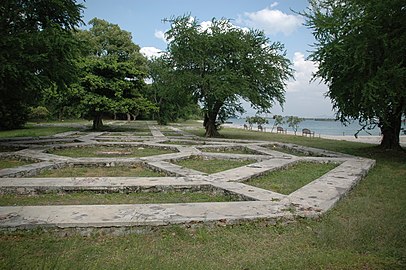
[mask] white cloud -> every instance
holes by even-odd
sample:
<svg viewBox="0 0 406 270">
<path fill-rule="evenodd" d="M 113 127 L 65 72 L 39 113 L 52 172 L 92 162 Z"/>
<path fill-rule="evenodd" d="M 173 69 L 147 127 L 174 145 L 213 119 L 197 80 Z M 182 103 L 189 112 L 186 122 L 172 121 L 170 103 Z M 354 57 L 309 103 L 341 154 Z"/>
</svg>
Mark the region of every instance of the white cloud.
<svg viewBox="0 0 406 270">
<path fill-rule="evenodd" d="M 155 30 L 154 36 L 159 39 L 166 43 L 168 43 L 167 38 L 166 40 L 165 33 L 161 30 Z"/>
<path fill-rule="evenodd" d="M 304 21 L 301 15 L 297 15 L 287 14 L 279 10 L 271 9 L 279 3 L 274 2 L 271 6 L 256 12 L 245 12 L 243 16 L 238 19 L 238 22 L 252 28 L 264 30 L 265 34 L 271 34 L 284 33 L 285 35 L 289 35 L 294 32 L 297 28 L 301 26 Z"/>
<path fill-rule="evenodd" d="M 280 4 L 278 2 L 274 2 L 269 6 L 272 8 L 277 6 Z"/>
<path fill-rule="evenodd" d="M 212 21 L 204 21 L 200 23 L 201 29 L 201 31 L 205 31 L 209 29 L 213 25 Z M 249 32 L 249 28 L 245 27 L 241 27 L 233 24 L 231 22 L 232 27 L 234 28 L 243 30 L 245 32 Z M 211 33 L 210 29 L 208 32 Z"/>
<path fill-rule="evenodd" d="M 163 51 L 159 49 L 154 47 L 142 47 L 139 52 L 149 59 L 155 57 L 159 57 L 162 52 Z"/>
<path fill-rule="evenodd" d="M 212 25 L 213 24 L 212 21 L 204 21 L 200 23 L 200 25 L 202 29 L 202 31 L 204 31 L 210 28 Z"/>
<path fill-rule="evenodd" d="M 314 84 L 318 85 L 316 81 L 311 83 L 310 82 L 314 73 L 317 72 L 318 67 L 316 63 L 310 60 L 306 60 L 304 55 L 300 52 L 295 52 L 293 58 L 294 76 L 295 80 L 290 80 L 287 84 L 287 92 L 296 92 L 301 91 L 308 90 L 312 91 Z"/>
<path fill-rule="evenodd" d="M 286 102 L 284 106 L 284 112 L 277 110 L 274 113 L 280 112 L 285 115 L 296 115 L 310 117 L 318 117 L 325 116 L 332 117 L 333 115 L 331 101 L 323 95 L 328 91 L 327 85 L 318 81 L 311 81 L 313 74 L 318 71 L 318 66 L 314 61 L 306 60 L 304 54 L 300 52 L 295 52 L 293 58 L 294 74 L 295 80 L 291 80 L 287 82 L 285 99 L 286 97 Z"/>
</svg>

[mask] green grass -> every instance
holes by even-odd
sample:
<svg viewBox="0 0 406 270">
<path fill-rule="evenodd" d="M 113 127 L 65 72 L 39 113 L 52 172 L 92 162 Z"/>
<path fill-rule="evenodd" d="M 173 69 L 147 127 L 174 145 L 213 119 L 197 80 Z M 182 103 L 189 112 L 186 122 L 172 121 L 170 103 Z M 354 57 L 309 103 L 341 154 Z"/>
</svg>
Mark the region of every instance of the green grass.
<svg viewBox="0 0 406 270">
<path fill-rule="evenodd" d="M 35 176 L 40 178 L 63 177 L 144 177 L 165 176 L 164 174 L 156 172 L 138 165 L 134 165 L 130 167 L 121 166 L 105 167 L 88 167 L 80 166 L 70 167 L 66 167 L 59 169 L 46 170 Z"/>
<path fill-rule="evenodd" d="M 0 269 L 406 269 L 406 153 L 383 151 L 376 147 L 367 144 L 283 135 L 225 129 L 220 131 L 227 138 L 255 139 L 293 143 L 372 158 L 377 161 L 375 168 L 355 187 L 353 191 L 326 214 L 317 220 L 301 220 L 285 225 L 278 224 L 269 226 L 261 222 L 248 223 L 243 225 L 193 228 L 170 226 L 139 235 L 115 236 L 98 235 L 91 237 L 71 236 L 63 237 L 50 233 L 37 231 L 29 232 L 16 232 L 0 235 Z"/>
<path fill-rule="evenodd" d="M 26 161 L 14 159 L 6 158 L 0 158 L 0 169 L 11 168 L 17 167 L 33 163 L 32 161 Z"/>
<path fill-rule="evenodd" d="M 111 146 L 92 146 L 88 147 L 63 148 L 50 151 L 50 153 L 57 155 L 72 157 L 142 157 L 172 153 L 176 152 L 170 149 L 158 148 L 151 148 L 143 146 L 134 147 L 134 146 L 123 147 Z"/>
<path fill-rule="evenodd" d="M 231 169 L 243 166 L 250 164 L 254 162 L 253 160 L 238 160 L 216 159 L 205 159 L 198 157 L 193 157 L 186 159 L 177 161 L 173 163 L 184 167 L 203 172 L 209 174 L 211 174 Z"/>
<path fill-rule="evenodd" d="M 0 138 L 13 137 L 32 137 L 45 136 L 49 136 L 69 131 L 74 131 L 79 129 L 70 127 L 62 126 L 27 126 L 26 128 L 13 130 L 4 131 L 0 131 Z"/>
<path fill-rule="evenodd" d="M 338 152 L 354 155 L 368 155 L 369 149 L 371 149 L 371 144 L 354 142 L 336 140 L 332 140 L 319 138 L 314 138 L 299 136 L 283 134 L 279 134 L 264 132 L 260 132 L 250 131 L 239 129 L 229 128 L 225 128 L 220 131 L 222 138 L 231 139 L 240 139 L 259 140 L 275 142 L 288 143 L 317 148 Z M 204 133 L 204 129 L 200 128 L 199 129 L 189 130 L 187 132 L 203 137 Z"/>
<path fill-rule="evenodd" d="M 81 191 L 83 192 L 63 193 L 54 193 L 34 195 L 0 195 L 0 206 L 6 206 L 45 205 L 89 205 L 94 204 L 98 205 L 103 204 L 140 204 L 163 203 L 181 203 L 204 202 L 223 202 L 234 201 L 233 196 L 218 194 L 210 192 L 178 192 L 174 191 L 151 193 L 153 192 L 145 193 L 106 193 L 106 194 L 87 191 Z"/>
<path fill-rule="evenodd" d="M 287 168 L 283 170 L 270 172 L 264 175 L 250 180 L 246 182 L 247 184 L 261 188 L 288 195 L 293 192 L 309 183 L 325 174 L 337 166 L 336 164 L 330 163 L 319 163 L 301 162 Z"/>
</svg>

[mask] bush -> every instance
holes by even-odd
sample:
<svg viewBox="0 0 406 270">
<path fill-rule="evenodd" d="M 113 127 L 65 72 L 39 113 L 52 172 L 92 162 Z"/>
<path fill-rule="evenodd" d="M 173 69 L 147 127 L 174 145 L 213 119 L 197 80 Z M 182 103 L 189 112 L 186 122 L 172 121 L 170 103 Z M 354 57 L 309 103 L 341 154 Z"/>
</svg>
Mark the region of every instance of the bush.
<svg viewBox="0 0 406 270">
<path fill-rule="evenodd" d="M 37 106 L 39 107 L 32 108 L 29 116 L 29 120 L 34 121 L 36 121 L 47 120 L 50 114 L 50 113 L 47 108 L 42 106 Z"/>
</svg>

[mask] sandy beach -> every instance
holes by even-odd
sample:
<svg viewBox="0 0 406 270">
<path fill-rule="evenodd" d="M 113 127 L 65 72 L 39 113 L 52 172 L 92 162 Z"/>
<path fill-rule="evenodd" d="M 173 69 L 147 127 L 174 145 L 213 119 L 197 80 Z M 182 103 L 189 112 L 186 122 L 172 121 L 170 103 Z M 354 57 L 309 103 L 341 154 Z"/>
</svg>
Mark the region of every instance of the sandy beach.
<svg viewBox="0 0 406 270">
<path fill-rule="evenodd" d="M 355 142 L 359 142 L 373 144 L 380 144 L 382 136 L 374 136 L 370 135 L 366 136 L 358 136 L 358 138 L 354 138 L 356 137 L 352 135 L 350 136 L 348 135 L 342 136 L 326 135 L 320 134 L 315 134 L 315 137 L 328 139 L 337 140 L 342 140 Z M 240 129 L 244 129 L 245 128 L 241 125 L 229 124 L 223 124 L 224 127 L 236 128 Z M 401 134 L 400 139 L 400 143 L 402 147 L 406 147 L 406 136 Z M 294 132 L 289 130 L 288 129 L 287 134 L 294 135 Z M 253 127 L 252 131 L 257 131 L 257 127 Z M 299 131 L 298 129 L 297 135 L 301 135 L 301 130 Z M 265 132 L 271 132 L 271 129 L 266 129 Z M 276 127 L 273 131 L 273 133 L 276 133 Z"/>
</svg>

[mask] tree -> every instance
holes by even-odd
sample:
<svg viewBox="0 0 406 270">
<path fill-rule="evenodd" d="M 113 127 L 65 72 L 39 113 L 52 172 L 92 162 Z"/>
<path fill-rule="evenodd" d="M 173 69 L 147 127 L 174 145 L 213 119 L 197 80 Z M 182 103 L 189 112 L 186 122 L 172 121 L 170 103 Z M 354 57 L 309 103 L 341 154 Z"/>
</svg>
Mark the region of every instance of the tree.
<svg viewBox="0 0 406 270">
<path fill-rule="evenodd" d="M 81 12 L 84 7 L 73 0 L 40 0 L 36 1 L 24 0 L 2 0 L 0 4 L 0 123 L 0 129 L 11 129 L 20 127 L 26 122 L 30 106 L 35 106 L 41 95 L 41 91 L 55 84 L 62 88 L 67 84 L 76 79 L 74 60 L 78 52 L 78 44 L 72 36 L 72 30 L 81 23 Z"/>
<path fill-rule="evenodd" d="M 235 27 L 227 20 L 219 20 L 213 19 L 208 28 L 203 28 L 197 21 L 187 16 L 171 19 L 171 28 L 166 34 L 169 41 L 168 48 L 168 57 L 177 76 L 180 84 L 191 92 L 193 96 L 203 108 L 205 133 L 206 137 L 219 136 L 218 128 L 228 117 L 244 111 L 241 104 L 241 99 L 249 101 L 253 107 L 261 112 L 268 112 L 275 102 L 284 103 L 284 81 L 292 76 L 290 66 L 290 61 L 286 58 L 281 43 L 271 43 L 262 31 L 252 30 L 248 31 Z"/>
<path fill-rule="evenodd" d="M 105 114 L 110 113 L 124 113 L 130 116 L 136 116 L 142 111 L 148 111 L 157 108 L 141 94 L 141 89 L 146 86 L 144 80 L 146 77 L 146 60 L 139 52 L 139 47 L 131 41 L 132 38 L 130 33 L 120 29 L 118 25 L 111 24 L 103 20 L 95 18 L 89 22 L 92 26 L 89 30 L 78 33 L 77 38 L 84 42 L 84 56 L 78 64 L 81 70 L 80 84 L 71 86 L 80 88 L 79 95 L 81 96 L 80 107 L 84 114 L 84 116 L 93 120 L 93 129 L 100 129 L 103 125 L 102 119 Z"/>
<path fill-rule="evenodd" d="M 328 84 L 329 89 L 326 95 L 332 100 L 334 108 L 337 112 L 337 118 L 344 122 L 357 118 L 365 127 L 375 124 L 380 128 L 383 136 L 381 146 L 386 149 L 400 149 L 399 138 L 401 123 L 401 117 L 406 114 L 406 93 L 405 89 L 406 75 L 406 6 L 404 1 L 400 0 L 325 0 L 315 1 L 311 0 L 309 10 L 304 14 L 307 18 L 307 25 L 311 28 L 316 39 L 315 50 L 309 58 L 319 63 L 319 69 L 316 75 Z"/>
<path fill-rule="evenodd" d="M 295 135 L 296 135 L 299 125 L 303 120 L 303 119 L 296 116 L 289 116 L 287 120 L 288 126 L 293 128 L 291 129 L 293 130 Z"/>
<path fill-rule="evenodd" d="M 274 127 L 276 126 L 276 127 L 281 125 L 284 124 L 284 120 L 283 116 L 279 115 L 274 115 L 273 117 L 274 121 L 274 124 L 273 124 L 271 132 L 273 132 Z"/>
<path fill-rule="evenodd" d="M 269 122 L 266 118 L 256 115 L 252 117 L 246 117 L 246 121 L 249 125 L 249 128 L 251 131 L 253 124 L 257 124 L 259 129 L 260 125 L 262 129 L 262 125 L 266 124 L 270 123 Z"/>
<path fill-rule="evenodd" d="M 186 119 L 192 111 L 196 110 L 197 105 L 190 92 L 189 92 L 179 84 L 176 75 L 167 58 L 163 56 L 149 60 L 148 64 L 149 70 L 148 74 L 152 81 L 150 86 L 151 90 L 150 92 L 152 101 L 158 106 L 157 117 L 158 124 L 165 125 L 171 121 L 175 121 L 180 118 Z"/>
</svg>

